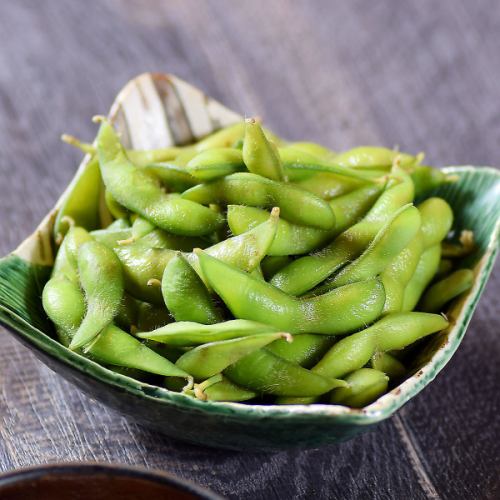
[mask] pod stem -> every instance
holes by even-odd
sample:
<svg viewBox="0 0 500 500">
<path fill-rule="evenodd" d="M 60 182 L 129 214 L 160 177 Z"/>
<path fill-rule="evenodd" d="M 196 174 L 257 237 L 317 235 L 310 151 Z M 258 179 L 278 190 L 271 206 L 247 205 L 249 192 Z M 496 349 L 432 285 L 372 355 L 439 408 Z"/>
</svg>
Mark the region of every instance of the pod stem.
<svg viewBox="0 0 500 500">
<path fill-rule="evenodd" d="M 96 150 L 92 144 L 83 142 L 74 136 L 67 134 L 61 134 L 61 140 L 66 143 L 79 149 L 83 152 L 87 154 L 94 154 Z"/>
</svg>

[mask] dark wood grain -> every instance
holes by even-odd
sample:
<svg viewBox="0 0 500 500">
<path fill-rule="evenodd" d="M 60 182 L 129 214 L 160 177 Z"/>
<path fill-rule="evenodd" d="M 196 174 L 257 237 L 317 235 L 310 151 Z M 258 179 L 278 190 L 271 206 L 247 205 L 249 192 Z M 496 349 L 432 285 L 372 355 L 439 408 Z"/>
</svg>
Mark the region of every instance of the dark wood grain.
<svg viewBox="0 0 500 500">
<path fill-rule="evenodd" d="M 243 114 L 261 114 L 278 132 L 290 138 L 312 138 L 338 149 L 361 143 L 395 144 L 410 151 L 425 150 L 431 164 L 497 164 L 500 139 L 500 14 L 497 0 L 471 2 L 466 0 L 404 2 L 280 1 L 268 2 L 116 0 L 78 2 L 21 0 L 0 3 L 0 254 L 6 253 L 31 231 L 56 200 L 73 173 L 80 155 L 58 141 L 65 130 L 91 140 L 95 132 L 89 117 L 107 109 L 117 90 L 131 77 L 145 70 L 166 71 L 180 75 Z M 0 470 L 53 461 L 95 460 L 134 464 L 172 472 L 235 498 L 477 498 L 500 497 L 500 346 L 498 325 L 500 276 L 494 273 L 459 351 L 437 380 L 395 417 L 372 432 L 335 447 L 273 454 L 250 454 L 204 449 L 157 436 L 86 398 L 35 360 L 32 355 L 0 328 Z"/>
</svg>

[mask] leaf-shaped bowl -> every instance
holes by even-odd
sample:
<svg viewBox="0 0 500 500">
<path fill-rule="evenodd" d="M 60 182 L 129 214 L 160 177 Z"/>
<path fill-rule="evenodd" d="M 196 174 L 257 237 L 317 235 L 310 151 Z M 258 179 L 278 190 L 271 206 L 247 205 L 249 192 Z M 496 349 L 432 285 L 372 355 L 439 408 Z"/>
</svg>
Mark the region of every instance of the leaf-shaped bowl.
<svg viewBox="0 0 500 500">
<path fill-rule="evenodd" d="M 450 359 L 460 343 L 491 271 L 498 249 L 500 225 L 500 173 L 493 168 L 449 167 L 444 170 L 458 175 L 458 181 L 444 186 L 436 193 L 448 200 L 455 212 L 455 229 L 473 229 L 478 245 L 478 251 L 463 264 L 473 267 L 475 275 L 474 287 L 449 309 L 450 327 L 421 345 L 412 376 L 372 404 L 362 409 L 351 409 L 335 405 L 283 406 L 204 402 L 156 386 L 148 385 L 109 370 L 65 348 L 53 337 L 53 328 L 41 307 L 41 291 L 50 273 L 54 255 L 53 227 L 58 211 L 63 204 L 70 203 L 80 208 L 90 221 L 95 217 L 100 186 L 99 174 L 90 170 L 87 156 L 82 162 L 74 178 L 61 198 L 35 231 L 13 252 L 0 261 L 0 321 L 43 362 L 92 397 L 147 426 L 180 439 L 210 446 L 237 449 L 272 450 L 294 447 L 310 447 L 346 440 L 390 416 L 431 382 Z M 140 149 L 155 148 L 187 143 L 240 119 L 240 115 L 230 110 L 187 83 L 171 75 L 147 73 L 139 76 L 127 84 L 117 97 L 109 115 L 121 135 L 125 146 Z"/>
</svg>

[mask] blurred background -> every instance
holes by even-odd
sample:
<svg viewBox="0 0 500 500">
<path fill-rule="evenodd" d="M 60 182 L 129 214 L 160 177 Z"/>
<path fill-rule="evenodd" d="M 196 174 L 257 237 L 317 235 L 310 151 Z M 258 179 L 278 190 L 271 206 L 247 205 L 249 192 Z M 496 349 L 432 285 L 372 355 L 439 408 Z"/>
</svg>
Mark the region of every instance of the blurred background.
<svg viewBox="0 0 500 500">
<path fill-rule="evenodd" d="M 248 2 L 185 0 L 90 0 L 84 1 L 18 0 L 0 4 L 0 256 L 11 250 L 36 227 L 73 175 L 81 155 L 58 140 L 64 131 L 92 141 L 97 129 L 90 119 L 95 113 L 106 113 L 116 93 L 130 78 L 144 71 L 170 72 L 179 76 L 244 115 L 259 115 L 279 134 L 290 139 L 310 139 L 339 150 L 361 144 L 394 145 L 412 153 L 426 151 L 426 162 L 438 166 L 458 164 L 499 165 L 500 133 L 500 6 L 497 0 L 344 1 L 256 0 Z M 460 350 L 436 381 L 389 422 L 347 444 L 315 450 L 251 455 L 197 448 L 151 434 L 91 401 L 51 373 L 0 328 L 0 471 L 30 464 L 66 460 L 97 460 L 128 463 L 168 470 L 234 498 L 498 498 L 500 494 L 500 390 L 498 319 L 499 272 L 493 275 Z"/>
</svg>

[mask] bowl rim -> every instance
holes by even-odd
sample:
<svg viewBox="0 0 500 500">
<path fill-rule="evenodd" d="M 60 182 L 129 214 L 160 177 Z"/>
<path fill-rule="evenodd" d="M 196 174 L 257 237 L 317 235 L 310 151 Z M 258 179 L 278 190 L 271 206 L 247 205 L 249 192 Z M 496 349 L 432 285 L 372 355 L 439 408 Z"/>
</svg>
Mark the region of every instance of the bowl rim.
<svg viewBox="0 0 500 500">
<path fill-rule="evenodd" d="M 112 371 L 68 349 L 43 331 L 30 324 L 12 311 L 0 304 L 0 310 L 8 313 L 0 318 L 0 322 L 37 349 L 80 372 L 107 385 L 118 387 L 138 397 L 152 400 L 157 403 L 238 419 L 248 419 L 277 417 L 290 419 L 333 418 L 342 423 L 365 425 L 380 421 L 391 415 L 430 383 L 452 357 L 463 337 L 492 268 L 498 251 L 500 230 L 500 218 L 498 218 L 484 253 L 476 267 L 477 272 L 472 289 L 461 299 L 460 313 L 453 324 L 446 330 L 449 334 L 446 342 L 437 349 L 429 360 L 419 371 L 373 403 L 361 409 L 355 409 L 337 405 L 316 404 L 312 405 L 256 405 L 240 403 L 202 401 L 161 387 L 143 383 Z M 14 256 L 23 259 L 27 265 L 51 265 L 52 247 L 50 226 L 65 195 L 89 160 L 90 155 L 85 155 L 74 177 L 51 211 L 44 218 L 38 228 L 11 253 L 0 261 Z M 241 116 L 213 99 L 206 96 L 197 88 L 170 74 L 145 73 L 132 80 L 120 91 L 109 113 L 112 119 L 133 83 L 143 78 L 166 78 L 170 81 L 180 83 L 191 91 L 203 96 L 204 100 L 217 106 L 223 116 L 222 124 L 230 123 Z M 485 172 L 500 180 L 500 171 L 491 167 L 452 166 L 443 168 L 443 172 L 460 174 Z M 24 324 L 27 331 L 16 328 L 16 322 Z M 29 257 L 36 253 L 35 261 Z"/>
<path fill-rule="evenodd" d="M 49 474 L 60 477 L 84 475 L 98 475 L 134 478 L 157 484 L 170 486 L 187 493 L 191 493 L 208 500 L 220 500 L 224 498 L 188 479 L 184 479 L 169 472 L 122 464 L 114 464 L 90 461 L 90 462 L 60 462 L 24 467 L 0 474 L 0 493 L 5 488 L 40 479 Z"/>
</svg>

